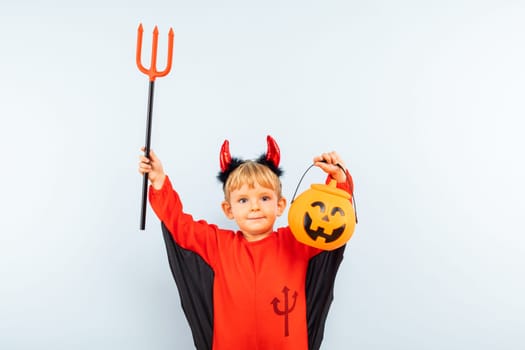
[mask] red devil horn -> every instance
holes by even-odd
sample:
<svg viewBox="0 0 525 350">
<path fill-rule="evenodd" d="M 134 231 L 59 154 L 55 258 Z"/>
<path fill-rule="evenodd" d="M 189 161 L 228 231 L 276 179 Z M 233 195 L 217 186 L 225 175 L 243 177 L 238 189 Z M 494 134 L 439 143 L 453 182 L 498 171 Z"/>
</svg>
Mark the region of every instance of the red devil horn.
<svg viewBox="0 0 525 350">
<path fill-rule="evenodd" d="M 276 168 L 279 167 L 280 159 L 280 150 L 275 140 L 269 135 L 267 137 L 267 149 L 266 160 L 272 162 Z"/>
<path fill-rule="evenodd" d="M 221 148 L 220 155 L 220 168 L 222 172 L 226 171 L 228 168 L 231 162 L 231 156 L 229 148 L 229 141 L 225 140 Z"/>
</svg>

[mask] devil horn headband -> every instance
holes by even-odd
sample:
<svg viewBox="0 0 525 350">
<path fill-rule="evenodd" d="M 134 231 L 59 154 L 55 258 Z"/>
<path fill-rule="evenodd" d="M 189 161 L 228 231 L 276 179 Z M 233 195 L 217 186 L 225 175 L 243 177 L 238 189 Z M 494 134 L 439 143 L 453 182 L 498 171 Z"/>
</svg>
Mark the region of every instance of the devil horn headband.
<svg viewBox="0 0 525 350">
<path fill-rule="evenodd" d="M 222 145 L 220 153 L 220 171 L 217 177 L 224 184 L 231 173 L 240 165 L 246 161 L 244 160 L 230 156 L 229 141 L 225 140 Z M 284 172 L 279 168 L 280 158 L 280 150 L 275 140 L 269 135 L 267 137 L 267 149 L 266 153 L 262 155 L 255 161 L 269 167 L 278 177 Z"/>
</svg>

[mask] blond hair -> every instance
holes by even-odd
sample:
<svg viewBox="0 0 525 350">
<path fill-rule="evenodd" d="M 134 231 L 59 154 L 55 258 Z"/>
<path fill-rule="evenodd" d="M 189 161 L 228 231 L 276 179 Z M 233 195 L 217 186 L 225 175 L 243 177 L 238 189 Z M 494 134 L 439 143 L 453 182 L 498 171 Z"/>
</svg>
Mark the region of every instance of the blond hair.
<svg viewBox="0 0 525 350">
<path fill-rule="evenodd" d="M 267 166 L 251 160 L 250 161 L 246 161 L 237 167 L 229 176 L 225 183 L 223 188 L 226 201 L 229 201 L 229 197 L 231 192 L 240 188 L 245 184 L 252 188 L 257 184 L 261 186 L 275 191 L 279 199 L 282 197 L 282 186 L 279 177 Z"/>
</svg>

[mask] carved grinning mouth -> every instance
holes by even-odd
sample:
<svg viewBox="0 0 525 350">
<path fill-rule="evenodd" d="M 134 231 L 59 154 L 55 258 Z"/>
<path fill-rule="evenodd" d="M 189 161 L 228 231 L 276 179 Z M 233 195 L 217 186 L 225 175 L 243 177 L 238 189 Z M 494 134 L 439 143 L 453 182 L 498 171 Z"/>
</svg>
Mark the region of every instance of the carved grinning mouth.
<svg viewBox="0 0 525 350">
<path fill-rule="evenodd" d="M 312 227 L 312 223 L 313 221 L 307 211 L 304 216 L 303 225 L 305 230 L 308 235 L 311 239 L 315 241 L 319 237 L 324 238 L 326 243 L 329 243 L 337 240 L 342 234 L 345 230 L 346 224 L 343 225 L 335 229 L 333 229 L 331 234 L 324 233 L 324 228 L 318 226 L 315 231 Z"/>
</svg>

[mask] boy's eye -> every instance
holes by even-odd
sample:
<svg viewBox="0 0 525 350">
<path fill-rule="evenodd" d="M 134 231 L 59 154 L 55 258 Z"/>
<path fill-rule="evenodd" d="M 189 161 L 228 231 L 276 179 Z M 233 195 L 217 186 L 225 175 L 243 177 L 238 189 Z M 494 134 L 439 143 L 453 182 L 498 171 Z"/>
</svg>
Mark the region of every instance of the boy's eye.
<svg viewBox="0 0 525 350">
<path fill-rule="evenodd" d="M 237 201 L 242 204 L 247 202 L 247 199 L 245 198 L 241 198 Z"/>
<path fill-rule="evenodd" d="M 262 199 L 263 201 L 267 201 L 271 200 L 271 197 L 269 196 L 263 196 Z"/>
</svg>

